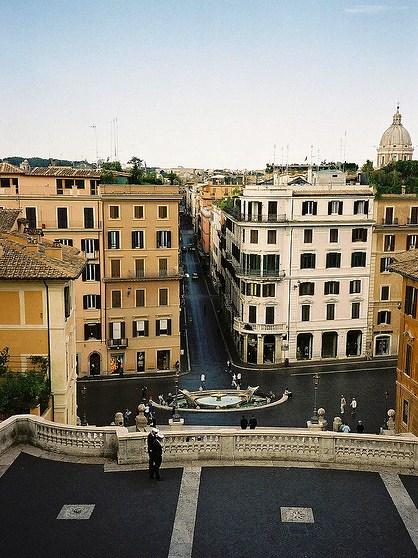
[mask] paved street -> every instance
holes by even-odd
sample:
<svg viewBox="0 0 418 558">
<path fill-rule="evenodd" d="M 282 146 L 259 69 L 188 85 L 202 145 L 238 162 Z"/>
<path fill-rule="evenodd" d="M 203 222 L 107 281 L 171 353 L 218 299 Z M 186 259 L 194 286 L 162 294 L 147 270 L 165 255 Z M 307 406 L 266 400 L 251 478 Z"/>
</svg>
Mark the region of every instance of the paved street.
<svg viewBox="0 0 418 558">
<path fill-rule="evenodd" d="M 281 394 L 286 387 L 294 393 L 293 399 L 272 409 L 255 411 L 260 426 L 290 426 L 303 427 L 312 414 L 313 402 L 313 387 L 312 374 L 320 373 L 320 384 L 318 390 L 318 407 L 325 407 L 329 423 L 339 412 L 340 395 L 344 394 L 348 404 L 353 396 L 358 400 L 356 417 L 345 417 L 350 425 L 354 427 L 358 419 L 363 420 L 367 432 L 378 432 L 384 420 L 386 407 L 385 392 L 389 394 L 387 403 L 389 408 L 395 405 L 395 359 L 368 361 L 362 360 L 334 363 L 306 363 L 278 369 L 259 370 L 242 368 L 243 387 L 260 385 L 261 391 Z M 202 370 L 206 375 L 206 387 L 210 389 L 230 387 L 230 377 L 225 371 L 225 365 L 229 356 L 218 324 L 216 309 L 218 302 L 217 297 L 208 290 L 207 279 L 203 274 L 195 251 L 182 252 L 186 269 L 190 277 L 185 280 L 185 308 L 183 318 L 187 326 L 188 349 L 191 370 L 181 377 L 180 386 L 190 390 L 198 389 Z M 151 396 L 156 397 L 159 393 L 166 394 L 174 391 L 174 378 L 158 378 L 146 380 L 139 378 L 113 378 L 87 382 L 87 418 L 90 424 L 103 425 L 110 424 L 116 411 L 128 408 L 134 411 L 140 399 L 141 386 L 146 385 Z M 241 413 L 194 413 L 186 412 L 186 424 L 235 425 L 239 423 Z M 192 231 L 183 231 L 183 246 L 191 243 Z M 160 412 L 157 416 L 157 421 L 167 423 L 169 413 Z M 187 371 L 188 355 L 182 361 L 183 372 Z M 199 279 L 192 279 L 192 272 L 199 273 Z M 81 408 L 83 403 L 79 392 L 79 399 Z"/>
<path fill-rule="evenodd" d="M 104 472 L 103 464 L 68 463 L 44 459 L 21 453 L 0 480 L 0 499 L 2 503 L 2 515 L 0 525 L 1 555 L 8 558 L 218 558 L 275 558 L 283 556 L 290 558 L 417 558 L 416 508 L 417 477 L 354 471 L 283 467 L 206 467 L 162 469 L 162 482 L 150 480 L 145 470 Z M 63 516 L 62 506 L 69 506 L 72 519 L 56 519 Z"/>
</svg>

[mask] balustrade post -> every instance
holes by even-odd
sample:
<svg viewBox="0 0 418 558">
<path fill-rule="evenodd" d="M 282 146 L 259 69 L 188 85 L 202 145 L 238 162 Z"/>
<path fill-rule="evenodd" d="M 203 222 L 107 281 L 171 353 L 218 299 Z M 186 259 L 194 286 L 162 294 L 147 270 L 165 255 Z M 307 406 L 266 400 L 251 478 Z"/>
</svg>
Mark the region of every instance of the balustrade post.
<svg viewBox="0 0 418 558">
<path fill-rule="evenodd" d="M 235 433 L 220 436 L 220 456 L 221 460 L 226 460 L 224 461 L 233 460 L 235 456 L 234 453 Z"/>
<path fill-rule="evenodd" d="M 319 440 L 319 458 L 320 462 L 324 463 L 328 463 L 335 462 L 335 436 L 330 437 L 320 436 L 318 442 Z"/>
</svg>

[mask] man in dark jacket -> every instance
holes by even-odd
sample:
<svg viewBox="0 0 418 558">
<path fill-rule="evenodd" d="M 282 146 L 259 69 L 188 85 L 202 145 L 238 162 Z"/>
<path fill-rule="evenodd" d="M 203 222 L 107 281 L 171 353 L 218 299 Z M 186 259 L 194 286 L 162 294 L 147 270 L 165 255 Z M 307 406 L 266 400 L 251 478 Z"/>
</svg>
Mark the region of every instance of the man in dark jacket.
<svg viewBox="0 0 418 558">
<path fill-rule="evenodd" d="M 155 443 L 157 438 L 156 437 L 158 433 L 158 429 L 156 428 L 152 428 L 150 433 L 148 434 L 147 441 L 147 447 L 149 458 L 149 472 L 150 478 L 154 478 L 154 458 L 153 451 Z"/>
<path fill-rule="evenodd" d="M 161 480 L 159 471 L 162 461 L 162 440 L 164 436 L 162 433 L 158 432 L 153 443 L 151 452 L 152 468 L 152 473 L 151 478 L 154 478 L 154 473 L 156 480 Z"/>
<path fill-rule="evenodd" d="M 248 423 L 248 422 L 247 418 L 243 415 L 241 421 L 240 420 L 241 428 L 242 430 L 247 429 Z"/>
<path fill-rule="evenodd" d="M 255 429 L 257 425 L 257 421 L 254 415 L 252 415 L 249 421 L 249 425 L 250 429 Z"/>
</svg>

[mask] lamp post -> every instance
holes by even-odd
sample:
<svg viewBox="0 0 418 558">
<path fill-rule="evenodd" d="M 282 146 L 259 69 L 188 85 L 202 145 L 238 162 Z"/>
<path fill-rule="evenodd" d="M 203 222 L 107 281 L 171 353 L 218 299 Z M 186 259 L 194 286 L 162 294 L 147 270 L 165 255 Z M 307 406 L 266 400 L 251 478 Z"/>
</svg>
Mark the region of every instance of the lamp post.
<svg viewBox="0 0 418 558">
<path fill-rule="evenodd" d="M 314 395 L 314 399 L 313 414 L 311 420 L 311 422 L 316 424 L 318 423 L 317 404 L 317 392 L 319 384 L 320 378 L 318 373 L 317 373 L 313 375 Z"/>
<path fill-rule="evenodd" d="M 175 379 L 175 395 L 174 412 L 172 418 L 173 422 L 179 422 L 180 420 L 180 416 L 178 413 L 178 395 L 179 379 L 180 363 L 178 360 L 175 365 L 176 370 Z"/>
<path fill-rule="evenodd" d="M 388 418 L 387 414 L 388 410 L 388 400 L 389 394 L 387 390 L 384 394 L 385 400 L 385 414 L 383 424 L 383 429 L 386 429 L 387 427 L 387 422 Z"/>
<path fill-rule="evenodd" d="M 81 395 L 83 408 L 83 412 L 81 420 L 81 425 L 83 426 L 87 426 L 86 405 L 87 393 L 87 389 L 86 385 L 83 384 L 82 388 L 81 389 Z"/>
</svg>

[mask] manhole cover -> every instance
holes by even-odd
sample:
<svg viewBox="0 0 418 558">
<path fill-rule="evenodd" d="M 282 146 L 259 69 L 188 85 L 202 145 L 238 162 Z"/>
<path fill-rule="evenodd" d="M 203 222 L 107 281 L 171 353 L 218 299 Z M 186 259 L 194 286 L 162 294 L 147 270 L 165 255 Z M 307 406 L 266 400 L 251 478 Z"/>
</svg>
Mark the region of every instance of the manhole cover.
<svg viewBox="0 0 418 558">
<path fill-rule="evenodd" d="M 67 504 L 62 507 L 56 519 L 84 520 L 89 520 L 93 512 L 95 505 L 93 504 L 85 505 L 87 504 Z"/>
</svg>

